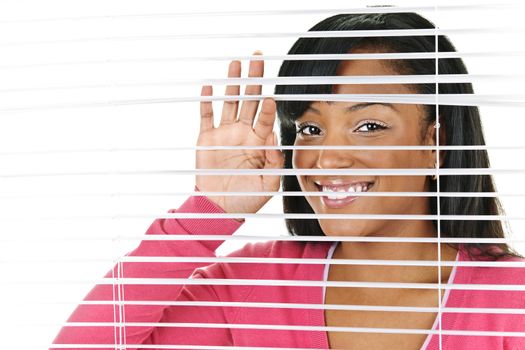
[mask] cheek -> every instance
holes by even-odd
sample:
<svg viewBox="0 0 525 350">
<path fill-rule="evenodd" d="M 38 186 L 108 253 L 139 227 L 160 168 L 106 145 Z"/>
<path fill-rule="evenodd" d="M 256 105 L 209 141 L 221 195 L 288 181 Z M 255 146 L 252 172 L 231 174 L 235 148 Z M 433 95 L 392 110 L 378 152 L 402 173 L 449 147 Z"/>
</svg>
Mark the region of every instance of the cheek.
<svg viewBox="0 0 525 350">
<path fill-rule="evenodd" d="M 391 176 L 389 180 L 389 184 L 392 191 L 409 192 L 419 192 L 426 191 L 427 180 L 427 176 L 417 175 L 407 176 Z M 416 157 L 413 157 L 417 159 L 407 161 L 398 168 L 415 169 L 413 170 L 425 168 L 425 165 L 421 163 Z M 406 199 L 400 198 L 397 200 L 408 200 Z"/>
<path fill-rule="evenodd" d="M 369 159 L 369 163 L 373 163 L 375 168 L 426 168 L 426 160 L 425 155 L 420 152 L 414 151 L 396 151 L 384 152 L 378 151 L 372 156 L 367 158 Z"/>
<path fill-rule="evenodd" d="M 316 162 L 317 156 L 316 152 L 314 152 L 307 150 L 294 150 L 292 156 L 292 165 L 293 169 L 310 169 L 314 166 Z M 302 191 L 307 191 L 314 189 L 308 189 L 306 182 L 307 176 L 297 174 L 296 177 L 300 187 Z M 310 200 L 307 196 L 307 199 L 310 203 Z"/>
<path fill-rule="evenodd" d="M 292 164 L 293 168 L 309 168 L 315 163 L 316 155 L 315 153 L 307 150 L 295 150 L 293 151 L 292 160 Z"/>
<path fill-rule="evenodd" d="M 396 169 L 421 169 L 426 168 L 426 161 L 422 154 L 414 151 L 395 151 L 381 154 L 377 154 L 375 159 L 371 159 L 368 163 L 369 164 L 373 163 L 373 168 Z M 394 175 L 390 176 L 380 176 L 379 187 L 375 190 L 396 191 L 423 191 L 425 184 L 425 176 L 420 176 L 416 175 L 412 176 L 405 176 Z"/>
</svg>

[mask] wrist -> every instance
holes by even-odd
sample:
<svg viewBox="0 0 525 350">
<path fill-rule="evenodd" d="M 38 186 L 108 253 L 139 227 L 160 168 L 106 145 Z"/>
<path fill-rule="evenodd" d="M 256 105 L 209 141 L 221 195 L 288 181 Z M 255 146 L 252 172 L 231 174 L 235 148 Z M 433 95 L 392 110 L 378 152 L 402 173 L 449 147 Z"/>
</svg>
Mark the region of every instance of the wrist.
<svg viewBox="0 0 525 350">
<path fill-rule="evenodd" d="M 216 208 L 220 211 L 223 212 L 227 212 L 225 209 L 225 207 L 220 200 L 216 199 L 213 197 L 207 196 L 206 198 L 213 203 Z M 240 223 L 244 223 L 245 222 L 245 218 L 234 218 L 234 220 L 240 222 Z M 200 191 L 196 184 L 195 187 L 194 185 L 195 191 Z"/>
</svg>

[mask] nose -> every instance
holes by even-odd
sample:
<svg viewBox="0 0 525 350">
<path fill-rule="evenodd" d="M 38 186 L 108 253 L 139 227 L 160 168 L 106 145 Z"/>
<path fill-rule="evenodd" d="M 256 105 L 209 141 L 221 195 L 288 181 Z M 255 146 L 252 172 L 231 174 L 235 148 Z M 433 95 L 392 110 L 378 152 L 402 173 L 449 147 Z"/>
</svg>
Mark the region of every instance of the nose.
<svg viewBox="0 0 525 350">
<path fill-rule="evenodd" d="M 355 163 L 355 155 L 354 150 L 335 149 L 320 149 L 317 158 L 316 167 L 320 169 L 329 169 L 348 168 L 352 167 Z M 327 136 L 323 141 L 322 146 L 350 146 L 349 140 L 341 136 L 335 136 L 331 137 Z"/>
</svg>

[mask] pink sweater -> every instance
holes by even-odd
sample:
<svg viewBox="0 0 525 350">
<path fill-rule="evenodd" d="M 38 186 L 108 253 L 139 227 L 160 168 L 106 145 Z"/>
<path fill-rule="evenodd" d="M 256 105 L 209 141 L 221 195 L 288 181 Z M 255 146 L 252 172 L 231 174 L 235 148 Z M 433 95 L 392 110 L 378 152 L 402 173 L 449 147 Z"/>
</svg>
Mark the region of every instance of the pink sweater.
<svg viewBox="0 0 525 350">
<path fill-rule="evenodd" d="M 120 294 L 125 301 L 161 301 L 160 305 L 126 305 L 120 308 L 112 305 L 83 304 L 78 306 L 67 322 L 108 322 L 112 325 L 80 326 L 64 326 L 52 344 L 89 344 L 108 345 L 103 349 L 116 349 L 115 344 L 127 344 L 127 349 L 141 348 L 141 344 L 156 345 L 202 345 L 213 346 L 306 348 L 329 349 L 327 333 L 321 329 L 325 326 L 324 311 L 320 309 L 182 305 L 168 306 L 161 302 L 184 301 L 298 303 L 324 304 L 324 288 L 319 286 L 272 286 L 271 281 L 266 285 L 233 285 L 226 281 L 225 285 L 169 284 L 148 285 L 132 284 L 121 285 L 120 290 L 110 285 L 96 285 L 86 296 L 85 301 L 111 301 Z M 328 264 L 212 263 L 167 262 L 151 263 L 126 262 L 122 264 L 119 272 L 116 265 L 105 277 L 119 274 L 125 278 L 153 278 L 160 279 L 183 278 L 298 280 L 325 281 Z M 337 242 L 268 241 L 248 244 L 227 256 L 231 257 L 330 258 Z M 525 314 L 450 313 L 442 313 L 442 330 L 525 332 Z M 525 291 L 484 291 L 453 289 L 445 294 L 443 307 L 476 308 L 500 308 L 525 309 Z M 235 219 L 156 219 L 147 231 L 147 235 L 205 234 L 232 235 L 243 223 Z M 127 256 L 215 257 L 215 250 L 224 241 L 177 241 L 144 241 Z M 455 267 L 448 283 L 459 284 L 510 284 L 525 285 L 525 269 L 521 267 L 466 267 Z M 442 335 L 442 350 L 498 350 L 525 350 L 525 337 L 508 336 Z M 168 212 L 191 213 L 224 213 L 224 211 L 204 196 L 191 196 L 177 209 Z M 421 349 L 439 350 L 439 335 L 429 335 Z M 309 326 L 313 330 L 270 329 L 272 325 L 283 326 Z M 264 329 L 227 328 L 231 325 L 253 324 L 262 325 Z M 460 248 L 457 261 L 469 260 L 465 251 Z M 190 323 L 184 327 L 164 326 L 158 323 Z M 191 323 L 223 324 L 202 328 Z M 113 322 L 126 322 L 125 328 L 114 327 Z M 433 329 L 438 329 L 437 317 Z"/>
</svg>

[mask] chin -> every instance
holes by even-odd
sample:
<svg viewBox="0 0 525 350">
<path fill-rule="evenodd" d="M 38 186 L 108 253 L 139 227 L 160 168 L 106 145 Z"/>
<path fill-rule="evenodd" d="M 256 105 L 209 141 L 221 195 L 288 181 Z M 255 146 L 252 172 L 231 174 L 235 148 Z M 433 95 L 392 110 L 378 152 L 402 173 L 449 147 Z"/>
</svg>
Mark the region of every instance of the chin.
<svg viewBox="0 0 525 350">
<path fill-rule="evenodd" d="M 326 236 L 353 236 L 351 237 L 367 236 L 366 230 L 360 225 L 355 225 L 351 223 L 358 221 L 347 219 L 342 224 L 340 220 L 329 219 L 324 221 L 331 221 L 328 223 L 324 222 L 320 222 L 320 225 L 323 231 Z"/>
</svg>

